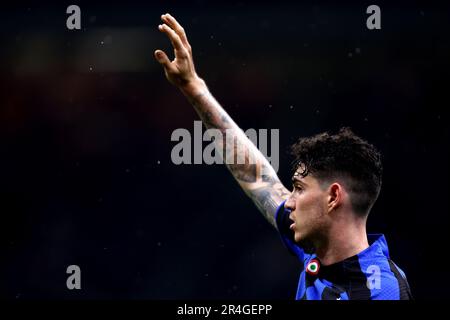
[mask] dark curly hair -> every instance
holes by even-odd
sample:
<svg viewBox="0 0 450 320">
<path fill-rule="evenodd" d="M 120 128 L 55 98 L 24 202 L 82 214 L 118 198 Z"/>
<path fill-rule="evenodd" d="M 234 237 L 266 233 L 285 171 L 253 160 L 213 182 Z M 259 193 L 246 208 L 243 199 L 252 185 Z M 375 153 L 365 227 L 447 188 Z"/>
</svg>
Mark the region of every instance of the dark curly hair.
<svg viewBox="0 0 450 320">
<path fill-rule="evenodd" d="M 337 134 L 322 133 L 311 137 L 301 138 L 291 147 L 291 151 L 295 159 L 293 163 L 293 168 L 294 172 L 301 168 L 300 174 L 304 177 L 310 174 L 318 180 L 321 185 L 332 182 L 331 180 L 341 180 L 344 186 L 349 193 L 352 206 L 356 214 L 363 215 L 367 215 L 378 197 L 381 188 L 382 180 L 382 169 L 381 156 L 375 147 L 353 133 L 350 128 L 345 127 L 340 129 Z"/>
</svg>

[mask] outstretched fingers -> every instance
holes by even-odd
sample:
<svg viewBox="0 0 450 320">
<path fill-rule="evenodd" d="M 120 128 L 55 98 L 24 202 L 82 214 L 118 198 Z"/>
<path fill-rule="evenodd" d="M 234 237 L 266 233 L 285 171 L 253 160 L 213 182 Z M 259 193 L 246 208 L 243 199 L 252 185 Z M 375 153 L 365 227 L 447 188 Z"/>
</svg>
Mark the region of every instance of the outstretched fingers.
<svg viewBox="0 0 450 320">
<path fill-rule="evenodd" d="M 180 38 L 176 33 L 176 32 L 169 27 L 165 24 L 159 25 L 159 27 L 160 31 L 165 33 L 169 38 L 175 50 L 176 57 L 181 57 L 186 53 L 186 49 L 183 44 Z"/>
<path fill-rule="evenodd" d="M 161 16 L 162 21 L 165 23 L 177 33 L 185 47 L 188 49 L 190 48 L 190 45 L 187 39 L 187 37 L 183 27 L 180 25 L 174 17 L 167 13 Z"/>
</svg>

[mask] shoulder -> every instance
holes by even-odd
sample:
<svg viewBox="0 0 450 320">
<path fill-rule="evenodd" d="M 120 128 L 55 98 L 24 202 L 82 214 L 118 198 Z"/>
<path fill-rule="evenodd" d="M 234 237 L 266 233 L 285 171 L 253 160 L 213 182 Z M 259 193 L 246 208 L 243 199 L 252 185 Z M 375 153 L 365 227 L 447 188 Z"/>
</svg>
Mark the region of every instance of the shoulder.
<svg viewBox="0 0 450 320">
<path fill-rule="evenodd" d="M 386 257 L 385 263 L 381 264 L 378 271 L 375 264 L 373 270 L 367 270 L 367 285 L 371 291 L 371 298 L 374 300 L 407 300 L 412 299 L 412 297 L 408 283 L 405 275 L 401 269 L 397 267 L 393 261 L 387 258 Z"/>
</svg>

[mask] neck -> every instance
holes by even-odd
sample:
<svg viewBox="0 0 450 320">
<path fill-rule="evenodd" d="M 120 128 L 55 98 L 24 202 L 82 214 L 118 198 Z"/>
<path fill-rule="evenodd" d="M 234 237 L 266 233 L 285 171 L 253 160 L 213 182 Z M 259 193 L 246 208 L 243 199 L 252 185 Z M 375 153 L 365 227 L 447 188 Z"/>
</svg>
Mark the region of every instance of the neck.
<svg viewBox="0 0 450 320">
<path fill-rule="evenodd" d="M 369 247 L 364 219 L 354 219 L 349 222 L 349 218 L 336 221 L 328 231 L 324 241 L 317 241 L 314 246 L 316 249 L 316 254 L 323 265 L 328 265 L 336 263 L 358 254 Z M 348 217 L 352 215 L 344 215 Z"/>
</svg>

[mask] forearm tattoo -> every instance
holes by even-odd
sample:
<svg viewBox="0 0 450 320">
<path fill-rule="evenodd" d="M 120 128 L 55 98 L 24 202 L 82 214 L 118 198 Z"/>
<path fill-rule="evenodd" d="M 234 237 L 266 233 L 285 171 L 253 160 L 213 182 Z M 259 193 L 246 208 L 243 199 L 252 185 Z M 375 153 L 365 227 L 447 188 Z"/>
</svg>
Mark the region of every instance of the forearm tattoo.
<svg viewBox="0 0 450 320">
<path fill-rule="evenodd" d="M 223 157 L 231 152 L 234 156 L 238 151 L 238 144 L 244 152 L 245 164 L 228 163 L 224 161 L 234 177 L 246 193 L 254 202 L 267 220 L 276 228 L 275 212 L 281 202 L 289 196 L 289 191 L 283 186 L 269 162 L 237 125 L 209 92 L 205 91 L 189 99 L 191 103 L 202 120 L 205 126 L 209 129 L 217 129 L 222 133 L 223 139 L 215 139 L 216 150 L 220 152 Z M 232 138 L 236 142 L 229 145 L 227 143 L 227 135 L 231 135 L 228 139 Z"/>
</svg>

